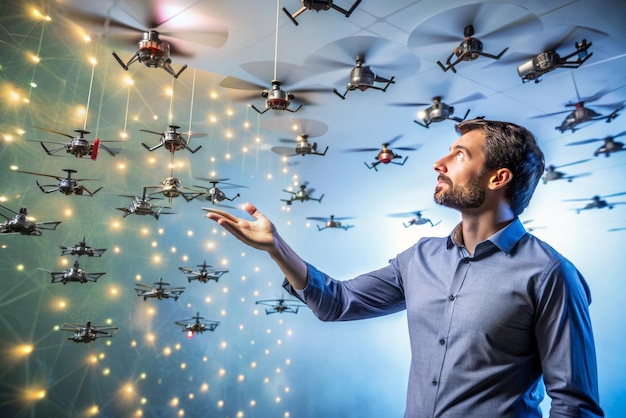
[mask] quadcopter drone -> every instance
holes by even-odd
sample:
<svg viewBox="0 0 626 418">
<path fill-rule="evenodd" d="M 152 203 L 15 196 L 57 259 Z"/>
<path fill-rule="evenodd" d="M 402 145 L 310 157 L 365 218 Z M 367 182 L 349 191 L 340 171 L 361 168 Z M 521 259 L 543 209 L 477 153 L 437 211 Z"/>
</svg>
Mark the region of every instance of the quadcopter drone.
<svg viewBox="0 0 626 418">
<path fill-rule="evenodd" d="M 85 187 L 79 184 L 80 181 L 84 181 L 95 180 L 93 179 L 77 179 L 71 177 L 72 173 L 77 173 L 77 171 L 72 169 L 63 169 L 62 171 L 68 172 L 67 177 L 62 177 L 58 176 L 27 171 L 15 170 L 18 172 L 54 178 L 61 182 L 56 185 L 41 185 L 37 180 L 36 183 L 41 191 L 47 194 L 58 191 L 66 195 L 70 195 L 75 194 L 81 196 L 85 194 L 91 197 L 105 186 L 101 186 L 92 192 Z M 45 189 L 44 187 L 53 187 L 49 189 Z"/>
<path fill-rule="evenodd" d="M 64 149 L 68 153 L 73 155 L 77 158 L 81 158 L 87 156 L 94 160 L 96 160 L 100 146 L 112 156 L 116 155 L 121 151 L 120 149 L 110 148 L 104 145 L 103 142 L 124 142 L 122 141 L 104 141 L 96 138 L 93 143 L 90 143 L 84 136 L 90 133 L 90 132 L 83 129 L 76 129 L 73 131 L 79 134 L 74 136 L 45 128 L 34 126 L 34 128 L 61 135 L 69 138 L 72 140 L 66 143 L 50 141 L 38 141 L 47 154 L 51 156 Z M 51 144 L 60 145 L 62 146 L 50 149 L 44 144 Z"/>
<path fill-rule="evenodd" d="M 186 288 L 182 287 L 167 287 L 170 283 L 163 282 L 163 278 L 159 278 L 158 282 L 155 282 L 156 287 L 150 285 L 139 283 L 136 284 L 137 287 L 134 289 L 139 297 L 143 297 L 144 302 L 149 298 L 155 298 L 159 300 L 171 298 L 177 300 Z"/>
<path fill-rule="evenodd" d="M 232 197 L 227 197 L 225 193 L 221 189 L 216 186 L 220 182 L 223 186 L 223 188 L 236 188 L 243 187 L 247 188 L 247 186 L 243 186 L 231 183 L 226 183 L 228 178 L 217 179 L 194 177 L 200 180 L 204 180 L 209 182 L 213 185 L 208 188 L 204 186 L 194 185 L 194 187 L 201 188 L 206 190 L 198 194 L 199 196 L 206 195 L 205 197 L 206 201 L 210 201 L 213 205 L 217 205 L 224 201 L 224 200 L 233 201 L 241 195 L 238 193 Z"/>
<path fill-rule="evenodd" d="M 324 193 L 318 198 L 313 198 L 309 195 L 315 190 L 313 189 L 307 189 L 307 183 L 302 183 L 299 190 L 295 192 L 287 189 L 283 189 L 283 191 L 291 195 L 289 199 L 281 199 L 281 201 L 286 202 L 286 205 L 291 205 L 295 201 L 299 201 L 303 202 L 311 200 L 321 203 Z"/>
<path fill-rule="evenodd" d="M 216 329 L 220 322 L 216 321 L 212 321 L 206 320 L 202 317 L 199 316 L 199 311 L 196 316 L 185 320 L 175 321 L 175 324 L 181 327 L 183 332 L 186 332 L 188 338 L 193 338 L 195 333 L 202 333 L 205 331 L 213 331 Z"/>
<path fill-rule="evenodd" d="M 67 339 L 76 343 L 89 343 L 94 341 L 99 338 L 111 338 L 119 328 L 117 327 L 92 325 L 89 320 L 85 325 L 72 323 L 64 323 L 59 329 L 63 331 L 67 331 L 75 333 L 72 336 L 67 338 Z"/>
<path fill-rule="evenodd" d="M 0 214 L 6 221 L 0 223 L 0 234 L 5 234 L 18 233 L 22 235 L 37 236 L 42 236 L 42 230 L 55 230 L 62 221 L 35 222 L 28 219 L 28 212 L 26 207 L 20 208 L 19 213 L 12 210 L 4 206 L 0 205 L 0 207 L 16 215 L 12 219 L 1 213 Z"/>
<path fill-rule="evenodd" d="M 198 133 L 193 133 L 189 134 L 189 138 L 185 140 L 184 135 L 176 131 L 181 127 L 174 125 L 168 125 L 168 131 L 160 132 L 142 129 L 139 131 L 160 135 L 160 143 L 152 147 L 149 146 L 144 143 L 141 144 L 144 148 L 151 152 L 161 147 L 163 147 L 172 153 L 185 149 L 189 151 L 193 154 L 197 152 L 202 147 L 201 145 L 194 149 L 189 146 L 189 142 L 192 137 L 197 137 L 206 136 L 206 134 Z"/>
<path fill-rule="evenodd" d="M 271 148 L 272 151 L 282 156 L 290 157 L 291 156 L 299 155 L 303 156 L 308 155 L 316 155 L 325 156 L 328 149 L 328 145 L 321 153 L 317 151 L 317 143 L 313 142 L 312 144 L 308 142 L 309 135 L 305 134 L 297 135 L 297 139 L 293 140 L 294 139 L 283 138 L 279 140 L 282 142 L 286 142 L 295 143 L 296 145 L 295 150 L 293 147 L 281 146 L 276 146 Z"/>
<path fill-rule="evenodd" d="M 42 269 L 38 269 L 47 272 L 51 275 L 52 279 L 51 283 L 61 283 L 65 285 L 70 282 L 74 282 L 83 284 L 89 282 L 95 282 L 102 276 L 107 273 L 102 272 L 96 273 L 87 273 L 82 269 L 80 267 L 77 259 L 72 266 L 63 271 L 59 272 L 53 272 L 48 270 Z"/>
<path fill-rule="evenodd" d="M 547 184 L 549 182 L 559 180 L 565 180 L 568 182 L 572 182 L 576 178 L 584 176 L 589 175 L 589 173 L 583 173 L 575 175 L 570 175 L 558 170 L 561 168 L 579 164 L 589 161 L 589 159 L 586 159 L 565 164 L 559 166 L 551 165 L 546 166 L 544 175 L 542 178 L 543 184 Z"/>
<path fill-rule="evenodd" d="M 593 45 L 584 38 L 581 43 L 575 42 L 575 51 L 565 56 L 561 57 L 555 50 L 551 49 L 543 52 L 526 62 L 521 64 L 517 68 L 518 75 L 521 77 L 523 83 L 530 81 L 537 83 L 541 81 L 541 76 L 558 68 L 578 68 L 594 54 L 586 52 Z M 567 61 L 573 57 L 577 58 L 573 61 Z"/>
<path fill-rule="evenodd" d="M 269 306 L 270 308 L 265 308 L 266 316 L 274 313 L 290 313 L 297 314 L 300 307 L 305 307 L 307 306 L 301 303 L 297 300 L 289 300 L 282 298 L 276 299 L 264 300 L 256 301 L 255 304 Z"/>
<path fill-rule="evenodd" d="M 307 217 L 306 219 L 318 221 L 325 223 L 324 227 L 320 227 L 318 223 L 317 227 L 318 231 L 321 231 L 328 228 L 337 228 L 347 230 L 350 228 L 354 227 L 354 225 L 342 225 L 341 220 L 353 219 L 350 217 L 336 217 L 331 214 L 329 218 L 321 217 Z"/>
<path fill-rule="evenodd" d="M 502 50 L 498 55 L 494 55 L 483 52 L 483 43 L 477 38 L 472 37 L 475 33 L 473 25 L 467 25 L 464 29 L 464 39 L 453 51 L 446 60 L 446 65 L 442 64 L 440 60 L 436 62 L 444 72 L 450 70 L 454 73 L 456 73 L 456 65 L 463 61 L 473 61 L 482 56 L 496 60 L 499 60 L 504 53 L 508 50 L 508 47 Z M 456 56 L 456 60 L 452 63 L 452 59 Z"/>
<path fill-rule="evenodd" d="M 584 210 L 595 209 L 602 209 L 604 208 L 613 209 L 615 205 L 626 204 L 626 202 L 614 202 L 610 203 L 605 200 L 607 198 L 619 196 L 626 195 L 626 192 L 617 193 L 603 196 L 596 195 L 589 199 L 567 199 L 563 201 L 590 201 L 584 206 L 579 208 L 573 209 L 578 213 Z"/>
<path fill-rule="evenodd" d="M 615 141 L 615 139 L 621 136 L 626 135 L 626 131 L 622 131 L 621 133 L 603 138 L 595 138 L 572 142 L 565 145 L 569 146 L 586 144 L 596 142 L 603 142 L 605 143 L 595 150 L 593 155 L 596 157 L 603 153 L 607 158 L 613 153 L 626 150 L 626 146 L 623 142 Z"/>
<path fill-rule="evenodd" d="M 333 91 L 336 95 L 345 100 L 347 92 L 356 90 L 365 91 L 371 88 L 385 93 L 390 85 L 395 83 L 395 76 L 393 76 L 389 79 L 376 75 L 370 68 L 370 66 L 362 65 L 366 62 L 364 56 L 358 55 L 356 57 L 356 66 L 350 71 L 350 78 L 345 92 L 342 95 L 335 87 Z M 384 85 L 377 85 L 374 83 L 380 83 Z"/>
<path fill-rule="evenodd" d="M 430 224 L 431 227 L 438 225 L 441 221 L 434 223 L 430 219 L 422 217 L 422 211 L 418 210 L 417 211 L 400 213 L 396 213 L 387 215 L 393 217 L 399 217 L 406 218 L 410 216 L 414 217 L 407 222 L 403 222 L 403 227 L 407 228 L 413 225 L 419 225 Z"/>
<path fill-rule="evenodd" d="M 480 99 L 486 97 L 481 93 L 475 93 L 463 99 L 459 100 L 452 104 L 447 104 L 443 102 L 441 96 L 434 96 L 431 105 L 417 114 L 417 119 L 413 121 L 419 125 L 429 129 L 430 124 L 436 122 L 441 122 L 445 120 L 451 120 L 457 122 L 461 122 L 465 120 L 469 114 L 470 109 L 467 110 L 463 118 L 453 116 L 454 110 L 453 104 L 457 104 L 469 101 Z M 430 103 L 397 103 L 393 106 L 425 106 Z"/>
<path fill-rule="evenodd" d="M 187 277 L 189 282 L 193 280 L 197 280 L 202 283 L 206 283 L 210 280 L 214 280 L 218 282 L 220 277 L 224 274 L 228 272 L 228 270 L 221 269 L 217 269 L 209 268 L 213 266 L 211 266 L 206 264 L 206 260 L 200 265 L 196 265 L 201 269 L 197 269 L 186 267 L 178 267 Z"/>
<path fill-rule="evenodd" d="M 162 68 L 176 79 L 187 68 L 186 64 L 181 67 L 178 72 L 175 72 L 171 65 L 170 50 L 170 44 L 160 39 L 159 38 L 159 32 L 152 30 L 143 33 L 143 39 L 138 42 L 138 48 L 135 54 L 125 63 L 114 51 L 112 54 L 121 67 L 127 71 L 130 65 L 135 62 L 139 62 L 150 68 Z"/>
<path fill-rule="evenodd" d="M 84 239 L 73 246 L 74 247 L 59 246 L 61 250 L 61 256 L 70 255 L 75 255 L 79 256 L 85 255 L 89 257 L 101 257 L 102 255 L 107 249 L 99 249 L 93 248 L 87 245 L 85 237 Z"/>
<path fill-rule="evenodd" d="M 153 216 L 157 221 L 160 215 L 174 214 L 170 212 L 161 212 L 166 207 L 159 206 L 155 206 L 150 203 L 151 200 L 162 199 L 149 196 L 146 195 L 147 187 L 143 187 L 142 197 L 131 195 L 119 195 L 125 197 L 132 198 L 133 202 L 126 207 L 116 208 L 118 210 L 124 212 L 123 217 L 126 217 L 130 215 L 148 215 Z"/>
<path fill-rule="evenodd" d="M 202 192 L 189 188 L 183 186 L 180 180 L 174 177 L 170 176 L 163 180 L 159 186 L 146 186 L 146 188 L 157 188 L 162 190 L 158 191 L 150 194 L 162 194 L 169 199 L 169 203 L 171 207 L 171 205 L 174 198 L 181 196 L 188 202 L 192 200 L 202 194 Z"/>
<path fill-rule="evenodd" d="M 317 12 L 322 11 L 326 11 L 330 9 L 333 9 L 343 14 L 347 19 L 351 15 L 353 11 L 357 8 L 361 1 L 362 0 L 356 0 L 351 7 L 347 10 L 338 6 L 333 3 L 333 0 L 299 0 L 302 6 L 299 10 L 292 14 L 285 8 L 283 6 L 282 10 L 290 19 L 297 27 L 298 25 L 296 19 L 300 14 L 307 10 L 314 10 Z"/>
<path fill-rule="evenodd" d="M 395 153 L 389 146 L 402 137 L 402 135 L 398 135 L 386 143 L 382 143 L 382 149 L 378 148 L 359 148 L 346 150 L 346 152 L 371 152 L 378 151 L 376 159 L 372 164 L 364 163 L 368 169 L 373 169 L 378 172 L 377 166 L 382 163 L 386 165 L 390 163 L 398 165 L 404 165 L 408 158 L 408 156 L 403 158 L 401 155 Z M 394 149 L 409 151 L 418 150 L 422 146 L 418 144 L 410 147 L 397 147 Z M 395 159 L 402 159 L 402 162 L 396 162 Z"/>
</svg>

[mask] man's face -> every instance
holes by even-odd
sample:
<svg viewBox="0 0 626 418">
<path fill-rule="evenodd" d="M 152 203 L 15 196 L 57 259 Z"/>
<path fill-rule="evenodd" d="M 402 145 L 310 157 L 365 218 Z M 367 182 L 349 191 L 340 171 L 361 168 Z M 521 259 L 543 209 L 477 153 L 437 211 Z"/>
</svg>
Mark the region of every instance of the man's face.
<svg viewBox="0 0 626 418">
<path fill-rule="evenodd" d="M 449 153 L 434 164 L 434 168 L 439 174 L 434 196 L 435 202 L 441 205 L 460 210 L 480 207 L 485 202 L 485 182 L 487 175 L 483 170 L 484 156 L 482 151 L 485 141 L 484 134 L 477 129 L 463 134 L 452 146 Z"/>
</svg>

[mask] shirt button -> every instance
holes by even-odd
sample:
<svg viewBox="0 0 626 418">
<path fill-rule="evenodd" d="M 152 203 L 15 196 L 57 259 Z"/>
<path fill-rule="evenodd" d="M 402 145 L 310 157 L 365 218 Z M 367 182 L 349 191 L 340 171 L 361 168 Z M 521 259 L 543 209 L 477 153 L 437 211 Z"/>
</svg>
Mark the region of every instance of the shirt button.
<svg viewBox="0 0 626 418">
<path fill-rule="evenodd" d="M 433 379 L 431 383 L 432 383 L 433 386 L 436 386 L 438 382 L 436 381 L 438 380 Z"/>
<path fill-rule="evenodd" d="M 449 297 L 449 301 L 453 301 L 457 298 L 453 295 L 450 295 Z"/>
<path fill-rule="evenodd" d="M 462 260 L 464 264 L 469 264 L 470 262 L 469 258 L 465 258 Z"/>
<path fill-rule="evenodd" d="M 445 340 L 443 338 L 439 340 L 440 345 L 444 345 L 445 344 Z"/>
</svg>

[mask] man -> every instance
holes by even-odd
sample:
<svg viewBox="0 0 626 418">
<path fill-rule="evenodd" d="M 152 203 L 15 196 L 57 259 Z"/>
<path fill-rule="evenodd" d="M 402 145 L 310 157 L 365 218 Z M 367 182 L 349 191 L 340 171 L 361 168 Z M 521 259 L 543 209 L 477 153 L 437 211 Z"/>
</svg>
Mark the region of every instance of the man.
<svg viewBox="0 0 626 418">
<path fill-rule="evenodd" d="M 285 243 L 271 222 L 250 203 L 243 207 L 255 220 L 251 222 L 218 210 L 206 214 L 244 243 L 268 253 L 286 275 L 285 288 L 306 303 L 322 321 L 334 321 L 370 318 L 406 309 L 412 353 L 405 417 L 542 417 L 539 405 L 543 398 L 544 385 L 551 399 L 550 417 L 603 417 L 598 397 L 596 357 L 588 306 L 591 300 L 588 286 L 574 265 L 548 245 L 525 231 L 518 217 L 527 206 L 544 169 L 544 158 L 533 135 L 524 128 L 510 123 L 477 119 L 460 123 L 456 128 L 461 135 L 446 155 L 433 165 L 438 174 L 434 197 L 437 203 L 460 211 L 462 220 L 448 237 L 422 239 L 390 261 L 389 265 L 347 281 L 334 280 L 303 260 Z"/>
</svg>

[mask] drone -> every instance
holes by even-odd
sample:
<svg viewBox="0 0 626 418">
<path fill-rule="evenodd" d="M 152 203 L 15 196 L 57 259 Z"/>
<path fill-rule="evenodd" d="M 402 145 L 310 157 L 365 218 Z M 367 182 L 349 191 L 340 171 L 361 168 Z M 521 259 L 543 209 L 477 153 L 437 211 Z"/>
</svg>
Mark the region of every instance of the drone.
<svg viewBox="0 0 626 418">
<path fill-rule="evenodd" d="M 474 26 L 470 24 L 464 27 L 464 39 L 453 51 L 446 60 L 446 65 L 442 64 L 440 60 L 436 62 L 444 72 L 450 70 L 454 73 L 456 73 L 456 68 L 454 67 L 462 61 L 473 61 L 482 56 L 496 60 L 499 60 L 504 53 L 508 50 L 508 47 L 504 49 L 497 55 L 495 55 L 483 52 L 483 43 L 477 38 L 472 38 L 475 33 Z M 452 59 L 456 56 L 456 60 L 452 63 Z"/>
<path fill-rule="evenodd" d="M 306 219 L 318 221 L 326 223 L 324 227 L 320 227 L 318 223 L 317 227 L 318 231 L 321 231 L 328 228 L 337 228 L 347 230 L 350 228 L 354 227 L 354 225 L 342 225 L 341 220 L 353 219 L 350 217 L 336 217 L 331 214 L 329 218 L 319 217 L 307 217 Z"/>
<path fill-rule="evenodd" d="M 605 200 L 607 198 L 619 196 L 626 195 L 626 192 L 617 193 L 603 196 L 596 195 L 589 199 L 567 199 L 563 201 L 590 201 L 586 205 L 580 208 L 575 209 L 577 214 L 584 210 L 595 209 L 602 209 L 604 208 L 613 209 L 615 205 L 626 204 L 626 202 L 614 202 L 610 203 Z"/>
<path fill-rule="evenodd" d="M 143 39 L 138 42 L 138 48 L 134 55 L 125 63 L 114 51 L 112 54 L 121 67 L 127 71 L 130 65 L 135 62 L 139 62 L 150 68 L 162 68 L 176 79 L 187 68 L 186 64 L 181 67 L 177 73 L 171 66 L 170 47 L 169 43 L 159 39 L 159 32 L 154 30 L 150 30 L 143 33 Z"/>
<path fill-rule="evenodd" d="M 529 219 L 522 222 L 523 226 L 524 225 L 527 232 L 533 232 L 538 229 L 544 229 L 547 227 L 543 226 L 527 226 L 528 224 L 533 222 L 535 220 L 531 219 Z"/>
<path fill-rule="evenodd" d="M 85 255 L 89 257 L 101 257 L 102 255 L 107 249 L 99 249 L 93 248 L 87 245 L 85 237 L 84 239 L 73 246 L 74 247 L 59 246 L 61 250 L 61 256 L 70 255 L 75 255 L 80 256 Z"/>
<path fill-rule="evenodd" d="M 216 321 L 210 321 L 205 319 L 199 315 L 199 312 L 197 312 L 196 316 L 185 320 L 175 321 L 175 324 L 181 327 L 183 332 L 186 332 L 188 338 L 193 338 L 194 334 L 197 333 L 201 334 L 205 331 L 213 331 L 216 329 L 220 322 Z"/>
<path fill-rule="evenodd" d="M 297 314 L 300 307 L 306 307 L 306 305 L 302 304 L 297 300 L 289 300 L 282 298 L 277 299 L 261 300 L 255 302 L 255 304 L 269 306 L 270 308 L 265 308 L 266 316 L 274 313 L 290 313 Z"/>
<path fill-rule="evenodd" d="M 67 338 L 67 339 L 76 343 L 89 343 L 94 341 L 99 338 L 111 338 L 118 329 L 117 327 L 92 325 L 90 321 L 87 321 L 85 325 L 72 323 L 64 323 L 59 329 L 63 331 L 67 331 L 75 333 L 72 336 Z"/>
<path fill-rule="evenodd" d="M 395 83 L 395 76 L 393 76 L 389 79 L 376 75 L 370 68 L 370 66 L 363 65 L 365 62 L 365 58 L 361 55 L 356 55 L 356 66 L 350 71 L 350 81 L 348 82 L 346 91 L 342 94 L 334 87 L 333 92 L 342 99 L 345 99 L 348 92 L 356 90 L 365 91 L 371 88 L 385 92 L 390 85 Z M 384 86 L 374 84 L 377 83 L 382 83 Z"/>
<path fill-rule="evenodd" d="M 206 260 L 200 265 L 195 266 L 200 268 L 200 270 L 192 268 L 186 267 L 178 267 L 187 277 L 189 282 L 193 280 L 197 280 L 202 283 L 206 283 L 210 280 L 214 280 L 218 282 L 220 277 L 224 274 L 229 270 L 208 268 L 213 267 L 206 264 Z"/>
<path fill-rule="evenodd" d="M 146 188 L 159 188 L 162 190 L 151 194 L 162 194 L 169 199 L 170 207 L 174 198 L 181 196 L 188 202 L 189 202 L 203 193 L 190 188 L 183 187 L 181 181 L 175 177 L 169 176 L 163 180 L 159 186 L 146 186 Z"/>
<path fill-rule="evenodd" d="M 92 144 L 84 136 L 91 133 L 83 129 L 77 129 L 73 130 L 79 135 L 74 136 L 45 128 L 34 126 L 34 128 L 61 135 L 71 139 L 72 140 L 66 143 L 50 141 L 38 141 L 47 154 L 51 156 L 64 149 L 68 153 L 73 155 L 77 158 L 81 158 L 87 156 L 94 160 L 96 160 L 100 146 L 112 156 L 116 156 L 121 150 L 105 146 L 102 142 L 124 142 L 122 141 L 104 141 L 96 138 Z M 46 145 L 47 144 L 61 145 L 57 147 L 49 149 Z"/>
<path fill-rule="evenodd" d="M 345 150 L 348 152 L 371 152 L 378 151 L 376 159 L 372 164 L 364 163 L 368 169 L 373 169 L 378 172 L 377 166 L 382 163 L 386 165 L 390 163 L 398 165 L 404 165 L 408 158 L 408 156 L 403 158 L 401 155 L 395 153 L 389 146 L 402 137 L 402 135 L 398 135 L 387 142 L 382 144 L 382 149 L 378 148 L 358 148 Z M 421 145 L 418 144 L 410 147 L 397 147 L 394 149 L 401 150 L 410 151 L 419 149 Z M 395 159 L 401 159 L 403 162 L 396 162 Z"/>
<path fill-rule="evenodd" d="M 543 184 L 547 184 L 549 182 L 557 180 L 565 180 L 568 182 L 572 182 L 576 178 L 588 175 L 590 173 L 586 173 L 574 175 L 570 175 L 558 170 L 561 168 L 579 164 L 589 161 L 589 159 L 587 159 L 564 164 L 559 166 L 551 165 L 546 166 L 544 175 L 542 178 Z"/>
<path fill-rule="evenodd" d="M 417 114 L 418 119 L 414 120 L 415 123 L 426 128 L 429 128 L 430 124 L 436 122 L 441 122 L 447 120 L 451 120 L 459 123 L 465 120 L 469 114 L 470 109 L 467 110 L 463 118 L 453 116 L 454 110 L 455 110 L 453 105 L 444 103 L 441 96 L 434 96 L 431 105 Z M 481 93 L 475 93 L 452 104 L 457 104 L 480 99 L 486 97 Z M 429 103 L 396 103 L 395 106 L 425 106 Z"/>
<path fill-rule="evenodd" d="M 206 134 L 198 133 L 193 133 L 189 134 L 189 139 L 185 139 L 181 133 L 177 132 L 180 126 L 172 125 L 168 125 L 168 131 L 160 132 L 142 129 L 139 131 L 155 134 L 161 136 L 159 144 L 151 147 L 144 143 L 140 144 L 146 149 L 151 152 L 161 147 L 163 147 L 172 153 L 181 150 L 186 149 L 193 154 L 197 152 L 202 147 L 201 145 L 194 149 L 189 146 L 189 141 L 191 137 L 197 137 L 206 136 Z"/>
<path fill-rule="evenodd" d="M 97 282 L 98 279 L 106 273 L 102 272 L 96 273 L 86 273 L 84 270 L 80 268 L 78 260 L 76 260 L 72 266 L 63 271 L 59 272 L 54 272 L 43 269 L 38 269 L 47 272 L 51 275 L 52 279 L 51 283 L 61 283 L 65 285 L 70 282 L 74 282 L 83 284 L 89 282 Z"/>
<path fill-rule="evenodd" d="M 155 282 L 156 287 L 150 285 L 139 283 L 136 284 L 137 287 L 134 289 L 139 297 L 143 297 L 144 302 L 149 298 L 155 298 L 159 300 L 171 298 L 177 300 L 186 288 L 182 287 L 167 287 L 170 283 L 163 282 L 163 278 L 159 278 L 158 282 Z"/>
<path fill-rule="evenodd" d="M 543 52 L 528 61 L 521 64 L 517 67 L 518 74 L 521 78 L 523 83 L 531 81 L 538 83 L 541 81 L 541 76 L 558 68 L 578 68 L 594 54 L 586 52 L 593 45 L 584 38 L 581 43 L 575 42 L 575 51 L 565 56 L 561 57 L 555 50 L 551 49 Z M 573 57 L 577 58 L 572 61 L 567 61 Z"/>
<path fill-rule="evenodd" d="M 418 210 L 417 211 L 400 213 L 396 213 L 387 215 L 393 217 L 399 217 L 406 218 L 410 216 L 414 217 L 407 222 L 403 222 L 403 227 L 407 228 L 413 225 L 419 225 L 430 224 L 431 228 L 437 225 L 442 222 L 440 221 L 433 223 L 430 219 L 422 217 L 422 211 Z"/>
<path fill-rule="evenodd" d="M 314 10 L 317 12 L 322 11 L 326 11 L 330 9 L 333 9 L 343 14 L 347 19 L 351 15 L 353 11 L 357 8 L 361 1 L 362 0 L 356 0 L 351 7 L 347 10 L 334 4 L 332 0 L 299 0 L 302 6 L 299 10 L 292 14 L 284 7 L 282 9 L 296 26 L 298 26 L 296 19 L 300 14 L 307 10 Z"/>
<path fill-rule="evenodd" d="M 28 219 L 28 212 L 26 207 L 20 208 L 19 213 L 12 210 L 4 206 L 0 205 L 0 207 L 14 214 L 15 216 L 11 218 L 1 213 L 0 214 L 6 221 L 0 223 L 0 234 L 5 234 L 18 233 L 22 235 L 33 236 L 42 236 L 42 230 L 55 230 L 62 221 L 56 221 L 36 222 Z"/>
<path fill-rule="evenodd" d="M 72 173 L 77 173 L 77 171 L 72 169 L 63 169 L 62 171 L 67 172 L 67 177 L 58 176 L 27 171 L 15 170 L 18 172 L 54 178 L 61 182 L 56 185 L 41 185 L 37 180 L 36 183 L 41 191 L 47 194 L 58 191 L 66 195 L 70 195 L 75 194 L 81 196 L 85 194 L 91 197 L 105 186 L 101 186 L 92 192 L 85 187 L 77 183 L 81 181 L 95 180 L 93 179 L 77 179 L 71 177 Z M 51 187 L 53 188 L 46 189 L 43 187 Z"/>
<path fill-rule="evenodd" d="M 226 183 L 228 178 L 217 179 L 194 177 L 200 180 L 204 180 L 210 182 L 212 186 L 208 188 L 203 186 L 194 185 L 194 187 L 202 188 L 206 191 L 199 193 L 199 196 L 206 195 L 205 200 L 210 201 L 213 205 L 217 205 L 224 201 L 224 200 L 233 201 L 241 195 L 238 193 L 232 197 L 228 197 L 221 189 L 217 187 L 218 182 L 222 184 L 224 188 L 236 188 L 243 187 L 247 188 L 247 186 L 243 186 L 231 183 Z"/>
<path fill-rule="evenodd" d="M 170 212 L 161 212 L 166 207 L 159 206 L 155 206 L 150 203 L 151 200 L 162 199 L 149 196 L 146 195 L 147 187 L 143 187 L 142 197 L 131 195 L 119 195 L 125 197 L 132 198 L 133 202 L 126 207 L 116 208 L 118 210 L 124 212 L 123 217 L 126 217 L 130 215 L 152 215 L 157 221 L 160 215 L 169 214 L 174 214 Z"/>
<path fill-rule="evenodd" d="M 613 153 L 626 150 L 625 144 L 623 142 L 615 141 L 615 139 L 621 136 L 626 135 L 626 131 L 622 131 L 621 133 L 603 138 L 595 138 L 572 142 L 565 145 L 569 146 L 586 144 L 596 142 L 603 142 L 605 143 L 595 150 L 593 155 L 596 157 L 603 153 L 607 158 Z"/>
<path fill-rule="evenodd" d="M 300 134 L 302 135 L 298 135 L 296 140 L 285 138 L 279 140 L 282 142 L 286 142 L 295 143 L 296 145 L 295 150 L 293 147 L 281 146 L 276 146 L 271 148 L 272 151 L 282 156 L 290 157 L 291 156 L 299 155 L 303 156 L 308 155 L 316 155 L 325 156 L 328 149 L 327 145 L 323 152 L 318 152 L 317 147 L 318 146 L 316 142 L 310 143 L 308 141 L 309 135 L 305 134 Z"/>
<path fill-rule="evenodd" d="M 309 195 L 315 190 L 313 189 L 306 189 L 307 187 L 306 183 L 304 183 L 299 186 L 301 188 L 295 192 L 287 189 L 283 189 L 283 191 L 291 195 L 289 199 L 281 199 L 281 201 L 286 202 L 286 205 L 291 205 L 295 201 L 299 201 L 303 202 L 311 200 L 321 203 L 321 201 L 324 196 L 324 193 L 318 198 L 313 198 Z"/>
</svg>

